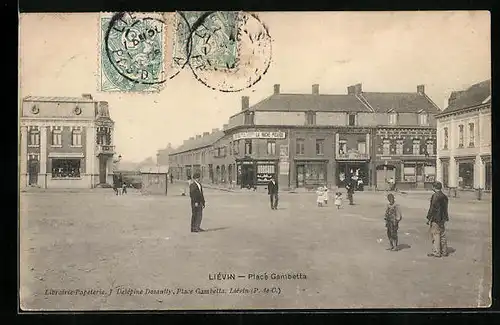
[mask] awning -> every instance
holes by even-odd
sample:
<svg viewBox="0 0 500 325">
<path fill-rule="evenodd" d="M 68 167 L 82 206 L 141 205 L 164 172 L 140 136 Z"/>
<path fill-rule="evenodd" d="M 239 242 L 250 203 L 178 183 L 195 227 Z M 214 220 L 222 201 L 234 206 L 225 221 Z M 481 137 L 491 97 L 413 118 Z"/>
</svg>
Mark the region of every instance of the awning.
<svg viewBox="0 0 500 325">
<path fill-rule="evenodd" d="M 84 158 L 84 154 L 80 152 L 79 153 L 71 152 L 73 153 L 61 152 L 52 152 L 47 156 L 50 158 Z"/>
</svg>

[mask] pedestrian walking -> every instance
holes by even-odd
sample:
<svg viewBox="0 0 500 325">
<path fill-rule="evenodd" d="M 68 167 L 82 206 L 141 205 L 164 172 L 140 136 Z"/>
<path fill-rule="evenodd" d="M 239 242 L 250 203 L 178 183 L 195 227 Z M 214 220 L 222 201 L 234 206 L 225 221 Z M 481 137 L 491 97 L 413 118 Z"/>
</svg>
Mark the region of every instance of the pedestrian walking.
<svg viewBox="0 0 500 325">
<path fill-rule="evenodd" d="M 336 207 L 337 205 L 337 209 L 341 209 L 340 208 L 342 204 L 342 193 L 340 192 L 336 192 L 335 196 L 335 200 L 334 203 Z"/>
<path fill-rule="evenodd" d="M 126 182 L 123 182 L 122 189 L 122 195 L 125 194 L 127 194 L 127 186 Z"/>
<path fill-rule="evenodd" d="M 355 185 L 353 180 L 351 179 L 350 178 L 347 182 L 345 187 L 346 187 L 348 199 L 349 201 L 349 205 L 354 205 L 353 197 Z"/>
<path fill-rule="evenodd" d="M 277 210 L 278 204 L 278 199 L 279 201 L 278 194 L 279 188 L 277 183 L 274 178 L 275 177 L 272 177 L 268 184 L 268 194 L 270 197 L 271 210 Z"/>
<path fill-rule="evenodd" d="M 402 219 L 402 215 L 400 207 L 398 204 L 396 204 L 394 195 L 390 192 L 387 196 L 388 202 L 389 202 L 386 208 L 384 220 L 385 220 L 387 230 L 387 234 L 389 241 L 390 246 L 388 250 L 394 251 L 398 250 L 398 235 L 399 223 Z"/>
<path fill-rule="evenodd" d="M 174 177 L 172 173 L 170 173 L 170 183 L 173 184 L 173 181 Z"/>
<path fill-rule="evenodd" d="M 427 224 L 430 225 L 430 233 L 432 238 L 433 248 L 433 252 L 428 254 L 429 257 L 439 257 L 448 256 L 447 241 L 445 233 L 445 223 L 449 221 L 448 212 L 448 198 L 442 191 L 442 184 L 436 181 L 433 185 L 433 194 L 430 201 L 430 206 L 427 215 Z"/>
<path fill-rule="evenodd" d="M 205 200 L 203 192 L 203 188 L 200 182 L 200 174 L 196 172 L 193 176 L 193 178 L 189 186 L 189 189 L 191 201 L 192 216 L 191 221 L 191 232 L 201 232 L 205 231 L 201 226 L 203 210 L 205 207 Z"/>
</svg>

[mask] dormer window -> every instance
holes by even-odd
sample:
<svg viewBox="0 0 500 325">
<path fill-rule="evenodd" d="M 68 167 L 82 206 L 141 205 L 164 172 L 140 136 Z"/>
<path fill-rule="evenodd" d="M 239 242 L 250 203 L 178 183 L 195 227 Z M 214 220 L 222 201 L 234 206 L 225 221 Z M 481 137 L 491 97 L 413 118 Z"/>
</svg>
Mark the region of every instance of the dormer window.
<svg viewBox="0 0 500 325">
<path fill-rule="evenodd" d="M 245 114 L 245 124 L 248 125 L 253 125 L 254 123 L 254 112 L 252 111 L 246 111 Z"/>
<path fill-rule="evenodd" d="M 356 124 L 356 114 L 352 113 L 353 114 L 348 114 L 348 126 L 355 126 Z"/>
<path fill-rule="evenodd" d="M 424 125 L 424 126 L 429 124 L 428 119 L 428 114 L 426 112 L 422 111 L 420 111 L 419 114 L 419 125 Z"/>
<path fill-rule="evenodd" d="M 398 116 L 397 113 L 393 111 L 389 111 L 389 124 L 391 125 L 395 125 L 397 124 L 397 120 Z"/>
<path fill-rule="evenodd" d="M 315 125 L 316 123 L 316 113 L 313 111 L 309 111 L 307 112 L 306 113 L 306 125 Z"/>
</svg>

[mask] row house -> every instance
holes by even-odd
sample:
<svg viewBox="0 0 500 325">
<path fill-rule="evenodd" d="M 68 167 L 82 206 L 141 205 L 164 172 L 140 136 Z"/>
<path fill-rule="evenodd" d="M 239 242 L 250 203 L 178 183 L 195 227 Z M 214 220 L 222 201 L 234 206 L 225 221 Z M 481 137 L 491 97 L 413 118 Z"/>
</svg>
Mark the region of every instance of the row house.
<svg viewBox="0 0 500 325">
<path fill-rule="evenodd" d="M 110 116 L 107 102 L 94 100 L 90 94 L 84 94 L 81 98 L 65 97 L 27 97 L 22 100 L 20 122 L 20 180 L 21 188 L 32 186 L 47 188 L 89 188 L 112 183 L 114 147 L 113 142 L 114 123 Z"/>
<path fill-rule="evenodd" d="M 428 155 L 413 151 L 413 144 L 417 139 L 426 144 L 435 141 L 435 123 L 431 116 L 440 110 L 425 94 L 423 86 L 419 86 L 415 93 L 363 93 L 361 83 L 347 88 L 347 94 L 320 94 L 319 85 L 314 84 L 310 94 L 285 94 L 280 92 L 280 85 L 274 85 L 273 94 L 250 107 L 249 97 L 243 95 L 240 111 L 229 118 L 228 123 L 223 126 L 221 137 L 213 143 L 211 161 L 207 163 L 215 169 L 215 177 L 210 181 L 235 183 L 243 187 L 264 185 L 274 176 L 284 188 L 312 188 L 320 185 L 343 186 L 345 179 L 355 174 L 368 186 L 384 185 L 388 177 L 394 176 L 398 181 L 402 181 L 400 170 L 424 161 L 432 164 L 433 151 Z M 399 154 L 395 152 L 376 152 L 379 145 L 394 140 L 392 134 L 394 129 L 399 129 L 397 141 L 404 140 L 404 148 L 411 142 L 412 151 Z"/>
<path fill-rule="evenodd" d="M 487 80 L 460 91 L 455 91 L 450 95 L 446 109 L 436 116 L 437 120 L 438 147 L 437 154 L 437 177 L 447 187 L 453 189 L 480 189 L 491 190 L 492 182 L 491 141 L 491 80 Z"/>
</svg>

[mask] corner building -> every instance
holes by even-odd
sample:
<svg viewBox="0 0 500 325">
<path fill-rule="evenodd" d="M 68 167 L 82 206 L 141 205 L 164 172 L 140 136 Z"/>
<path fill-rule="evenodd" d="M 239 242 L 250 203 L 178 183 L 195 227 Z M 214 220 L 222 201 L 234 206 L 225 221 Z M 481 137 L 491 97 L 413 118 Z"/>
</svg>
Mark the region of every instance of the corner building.
<svg viewBox="0 0 500 325">
<path fill-rule="evenodd" d="M 110 117 L 107 102 L 94 100 L 90 94 L 84 94 L 81 98 L 65 97 L 27 97 L 22 100 L 20 122 L 20 187 L 25 188 L 31 186 L 46 188 L 92 188 L 101 184 L 112 184 L 114 146 L 113 141 L 114 122 Z"/>
<path fill-rule="evenodd" d="M 404 110 L 410 111 L 409 126 L 419 128 L 419 114 L 424 113 L 428 116 L 440 110 L 425 94 L 416 93 L 401 93 L 396 99 L 392 93 L 382 93 L 385 100 L 373 107 L 364 96 L 375 94 L 376 100 L 378 93 L 364 93 L 360 84 L 348 87 L 347 94 L 325 95 L 319 93 L 319 85 L 315 84 L 310 94 L 284 94 L 280 92 L 280 85 L 274 85 L 273 94 L 250 107 L 248 97 L 242 97 L 241 108 L 239 112 L 230 117 L 228 123 L 224 125 L 221 131 L 217 130 L 191 138 L 170 155 L 170 165 L 175 164 L 180 178 L 187 178 L 188 172 L 196 168 L 202 169 L 203 181 L 234 184 L 241 187 L 265 185 L 273 175 L 278 181 L 282 188 L 313 188 L 321 185 L 344 186 L 343 180 L 354 174 L 363 179 L 365 186 L 376 186 L 382 176 L 385 184 L 387 175 L 376 173 L 376 163 L 385 165 L 385 160 L 378 159 L 376 148 L 379 143 L 376 131 L 391 127 L 396 129 L 398 124 L 390 125 L 389 112 Z M 427 123 L 422 127 L 427 131 L 435 135 L 435 126 Z M 409 105 L 403 99 L 413 97 L 413 105 Z M 400 157 L 390 158 L 400 165 Z M 203 168 L 207 169 L 209 173 L 203 173 Z M 396 102 L 399 106 L 394 108 Z M 423 91 L 423 85 L 419 89 Z M 386 136 L 384 131 L 382 137 Z"/>
</svg>

